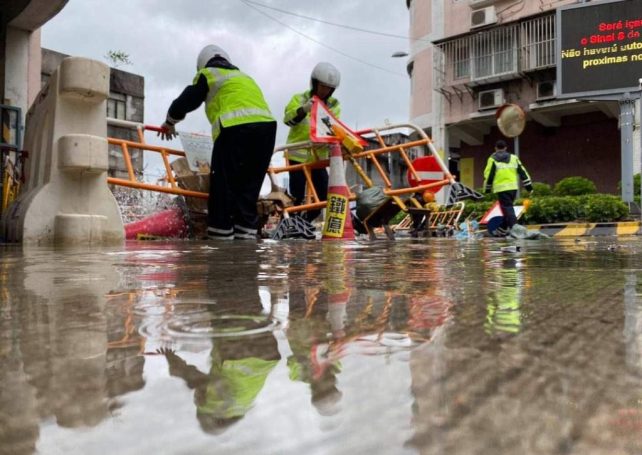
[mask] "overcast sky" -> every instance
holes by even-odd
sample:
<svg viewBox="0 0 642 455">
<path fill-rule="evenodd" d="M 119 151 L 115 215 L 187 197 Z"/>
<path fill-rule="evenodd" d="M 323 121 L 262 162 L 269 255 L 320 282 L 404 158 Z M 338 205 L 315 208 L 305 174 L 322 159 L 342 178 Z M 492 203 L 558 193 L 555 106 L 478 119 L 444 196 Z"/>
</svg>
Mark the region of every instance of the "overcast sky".
<svg viewBox="0 0 642 455">
<path fill-rule="evenodd" d="M 383 125 L 386 120 L 394 123 L 407 121 L 409 108 L 409 81 L 405 70 L 407 58 L 391 58 L 394 51 L 408 51 L 408 40 L 359 32 L 289 15 L 257 6 L 261 13 L 239 0 L 183 0 L 179 2 L 166 0 L 70 0 L 63 10 L 42 28 L 42 46 L 59 52 L 108 62 L 105 56 L 109 50 L 127 52 L 132 63 L 119 68 L 145 77 L 145 123 L 160 125 L 171 102 L 194 77 L 197 54 L 206 45 L 212 43 L 224 48 L 238 67 L 254 78 L 262 89 L 273 113 L 279 122 L 277 143 L 283 144 L 288 128 L 281 122 L 284 108 L 292 95 L 308 88 L 310 71 L 318 61 L 328 61 L 338 67 L 342 74 L 341 85 L 335 93 L 342 104 L 342 120 L 351 127 L 362 128 Z M 255 0 L 260 3 L 301 15 L 389 34 L 408 36 L 408 12 L 405 0 L 332 0 L 314 1 L 288 0 Z M 188 115 L 178 129 L 206 133 L 210 130 L 202 108 Z M 292 28 L 323 44 L 319 44 L 297 33 Z"/>
</svg>

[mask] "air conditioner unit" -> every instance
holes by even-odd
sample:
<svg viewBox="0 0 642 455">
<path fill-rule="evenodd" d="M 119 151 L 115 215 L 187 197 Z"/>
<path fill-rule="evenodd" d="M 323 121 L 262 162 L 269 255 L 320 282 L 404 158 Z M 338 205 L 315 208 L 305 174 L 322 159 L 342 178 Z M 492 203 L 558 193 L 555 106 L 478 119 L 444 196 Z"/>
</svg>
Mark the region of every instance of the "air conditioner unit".
<svg viewBox="0 0 642 455">
<path fill-rule="evenodd" d="M 498 0 L 469 0 L 469 4 L 471 8 L 477 8 L 490 5 L 492 5 Z"/>
<path fill-rule="evenodd" d="M 478 110 L 483 110 L 496 108 L 504 104 L 504 94 L 502 89 L 494 89 L 492 90 L 480 91 L 478 94 Z"/>
<path fill-rule="evenodd" d="M 497 23 L 497 17 L 496 10 L 495 6 L 489 6 L 484 8 L 478 9 L 471 11 L 471 29 Z"/>
<path fill-rule="evenodd" d="M 536 90 L 536 100 L 543 100 L 555 98 L 556 94 L 556 80 L 550 80 L 548 81 L 541 81 L 537 83 Z"/>
</svg>

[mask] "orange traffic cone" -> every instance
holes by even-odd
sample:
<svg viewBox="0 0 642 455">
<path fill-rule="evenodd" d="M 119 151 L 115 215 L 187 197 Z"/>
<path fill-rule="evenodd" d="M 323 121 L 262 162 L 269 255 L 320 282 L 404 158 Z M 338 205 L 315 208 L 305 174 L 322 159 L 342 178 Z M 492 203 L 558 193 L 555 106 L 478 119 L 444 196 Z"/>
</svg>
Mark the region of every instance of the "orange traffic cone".
<svg viewBox="0 0 642 455">
<path fill-rule="evenodd" d="M 188 236 L 189 232 L 189 227 L 183 211 L 179 206 L 171 209 L 165 210 L 138 221 L 130 223 L 125 225 L 125 235 L 126 239 L 138 239 L 148 237 L 160 237 L 183 238 Z"/>
<path fill-rule="evenodd" d="M 350 195 L 346 180 L 341 148 L 339 144 L 334 143 L 330 145 L 331 150 L 330 157 L 330 170 L 325 221 L 322 235 L 322 239 L 327 240 L 355 240 L 355 235 L 350 214 L 349 199 Z"/>
</svg>

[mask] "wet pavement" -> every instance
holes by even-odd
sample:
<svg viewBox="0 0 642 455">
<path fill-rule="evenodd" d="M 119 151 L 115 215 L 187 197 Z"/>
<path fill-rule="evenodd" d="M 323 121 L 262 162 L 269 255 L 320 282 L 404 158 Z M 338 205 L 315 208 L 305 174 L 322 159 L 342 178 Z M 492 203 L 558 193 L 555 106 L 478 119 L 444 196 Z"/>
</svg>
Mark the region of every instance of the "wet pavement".
<svg viewBox="0 0 642 455">
<path fill-rule="evenodd" d="M 139 242 L 117 249 L 53 249 L 0 245 L 0 454 L 363 454 L 515 454 L 630 454 L 642 452 L 642 302 L 638 289 L 642 283 L 642 239 L 609 237 L 516 242 L 433 239 L 345 243 L 296 241 L 255 243 Z M 515 253 L 503 248 L 515 244 L 522 247 Z"/>
</svg>

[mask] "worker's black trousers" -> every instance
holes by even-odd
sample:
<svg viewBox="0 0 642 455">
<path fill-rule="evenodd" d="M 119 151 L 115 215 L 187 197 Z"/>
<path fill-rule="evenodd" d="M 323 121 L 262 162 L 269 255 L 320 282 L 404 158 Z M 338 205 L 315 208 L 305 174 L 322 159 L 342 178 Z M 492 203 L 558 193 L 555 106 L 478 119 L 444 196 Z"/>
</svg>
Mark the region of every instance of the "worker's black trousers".
<svg viewBox="0 0 642 455">
<path fill-rule="evenodd" d="M 515 189 L 510 191 L 503 191 L 497 193 L 498 198 L 501 209 L 504 215 L 504 221 L 501 227 L 505 228 L 509 230 L 517 223 L 517 221 L 514 209 L 514 202 L 518 193 Z"/>
<path fill-rule="evenodd" d="M 214 144 L 211 162 L 210 186 L 208 204 L 208 238 L 256 238 L 258 224 L 257 201 L 274 148 L 277 122 L 259 122 L 222 128 Z"/>
<path fill-rule="evenodd" d="M 290 193 L 294 199 L 296 205 L 300 205 L 304 202 L 307 182 L 303 170 L 299 171 L 293 171 L 289 172 L 289 187 Z M 324 201 L 327 199 L 328 182 L 329 180 L 328 174 L 325 168 L 313 169 L 311 172 L 312 181 L 319 200 Z M 304 216 L 306 220 L 311 221 L 315 219 L 321 212 L 321 210 L 308 210 Z M 290 166 L 291 165 L 301 164 L 293 161 L 289 161 Z"/>
</svg>

